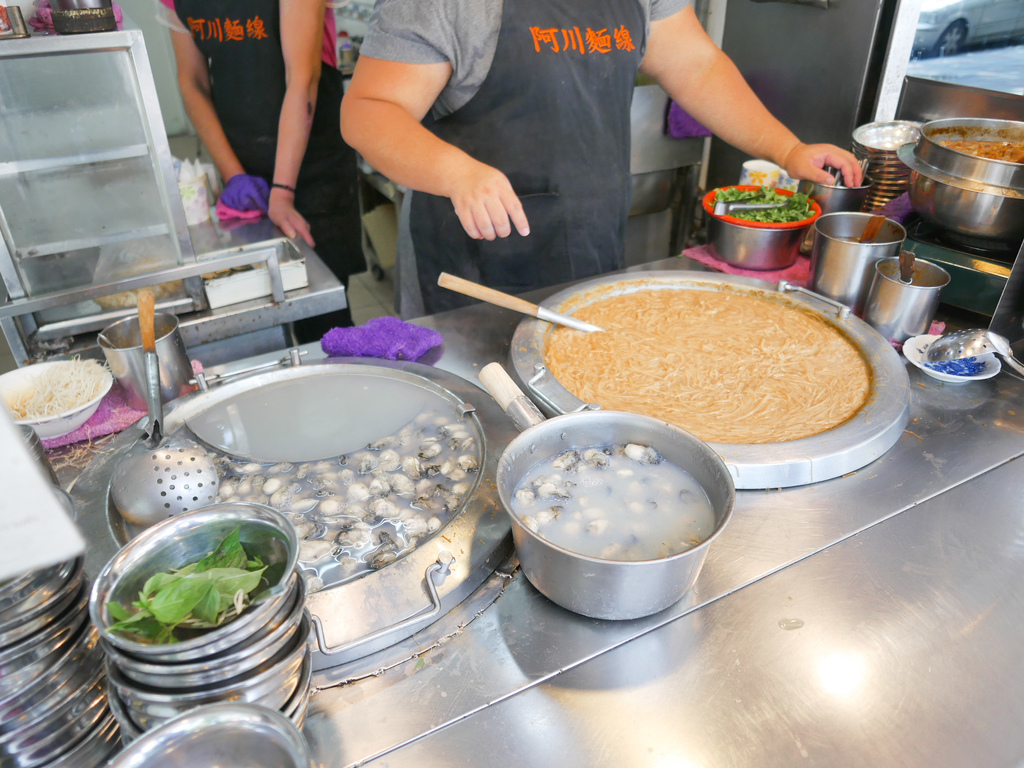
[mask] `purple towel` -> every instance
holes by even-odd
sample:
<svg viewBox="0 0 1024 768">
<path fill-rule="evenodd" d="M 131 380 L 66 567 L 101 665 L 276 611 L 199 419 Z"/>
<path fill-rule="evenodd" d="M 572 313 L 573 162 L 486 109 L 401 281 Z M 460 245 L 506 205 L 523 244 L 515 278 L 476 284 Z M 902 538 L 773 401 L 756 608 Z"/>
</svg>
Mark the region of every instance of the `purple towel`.
<svg viewBox="0 0 1024 768">
<path fill-rule="evenodd" d="M 387 316 L 372 319 L 360 326 L 331 329 L 321 340 L 321 349 L 329 357 L 351 356 L 356 357 L 371 357 L 396 360 L 417 360 L 428 351 L 444 342 L 441 334 L 431 329 L 404 322 L 395 317 Z"/>
<path fill-rule="evenodd" d="M 671 100 L 668 112 L 667 123 L 667 134 L 675 139 L 697 138 L 711 136 L 712 132 L 700 123 L 675 102 Z"/>
<path fill-rule="evenodd" d="M 888 201 L 879 209 L 871 212 L 877 214 L 881 214 L 894 221 L 903 224 L 913 211 L 912 205 L 909 199 L 909 194 L 905 192 L 901 195 Z"/>
</svg>

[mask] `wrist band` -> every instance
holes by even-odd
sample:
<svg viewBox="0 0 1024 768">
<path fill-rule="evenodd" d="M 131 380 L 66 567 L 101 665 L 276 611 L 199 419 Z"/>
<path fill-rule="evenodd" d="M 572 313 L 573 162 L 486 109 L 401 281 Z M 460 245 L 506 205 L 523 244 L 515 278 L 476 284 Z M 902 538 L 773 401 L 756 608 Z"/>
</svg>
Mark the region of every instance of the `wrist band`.
<svg viewBox="0 0 1024 768">
<path fill-rule="evenodd" d="M 287 185 L 274 182 L 271 185 L 272 188 L 278 188 L 283 189 L 290 192 L 294 194 L 297 191 L 294 187 Z"/>
</svg>

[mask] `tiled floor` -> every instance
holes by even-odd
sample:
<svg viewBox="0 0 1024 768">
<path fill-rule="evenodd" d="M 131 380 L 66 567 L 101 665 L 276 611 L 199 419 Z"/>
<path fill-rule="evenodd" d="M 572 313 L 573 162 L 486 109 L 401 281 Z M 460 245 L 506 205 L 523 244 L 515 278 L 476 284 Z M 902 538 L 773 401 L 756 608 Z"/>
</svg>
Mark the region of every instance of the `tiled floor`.
<svg viewBox="0 0 1024 768">
<path fill-rule="evenodd" d="M 348 298 L 355 324 L 359 325 L 373 318 L 389 315 L 396 315 L 394 307 L 394 287 L 391 274 L 386 272 L 384 279 L 380 281 L 375 280 L 370 272 L 366 272 L 351 276 L 349 285 Z"/>
</svg>

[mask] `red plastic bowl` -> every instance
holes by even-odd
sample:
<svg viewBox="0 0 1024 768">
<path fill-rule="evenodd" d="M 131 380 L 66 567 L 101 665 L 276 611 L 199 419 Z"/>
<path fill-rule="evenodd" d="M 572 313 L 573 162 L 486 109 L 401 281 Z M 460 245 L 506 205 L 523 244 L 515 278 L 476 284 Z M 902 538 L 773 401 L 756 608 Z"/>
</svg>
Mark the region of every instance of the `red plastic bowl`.
<svg viewBox="0 0 1024 768">
<path fill-rule="evenodd" d="M 715 189 L 708 192 L 703 199 L 703 206 L 706 213 L 716 219 L 740 226 L 758 229 L 771 229 L 776 230 L 797 229 L 806 227 L 815 221 L 823 213 L 817 201 L 809 199 L 810 206 L 814 212 L 812 216 L 801 221 L 781 223 L 761 222 L 756 222 L 728 215 L 721 216 L 714 214 L 713 210 L 717 194 L 720 190 L 735 189 L 743 191 L 754 191 L 761 190 L 762 186 L 750 185 L 735 185 Z M 777 193 L 786 196 L 791 196 L 793 191 L 775 188 Z"/>
</svg>

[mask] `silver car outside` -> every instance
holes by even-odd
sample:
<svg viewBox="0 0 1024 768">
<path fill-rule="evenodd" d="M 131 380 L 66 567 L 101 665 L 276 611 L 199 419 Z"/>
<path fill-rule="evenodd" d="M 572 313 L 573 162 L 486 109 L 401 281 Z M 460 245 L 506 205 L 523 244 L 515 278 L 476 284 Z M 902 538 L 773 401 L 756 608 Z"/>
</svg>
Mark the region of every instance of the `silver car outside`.
<svg viewBox="0 0 1024 768">
<path fill-rule="evenodd" d="M 1024 34 L 1024 0 L 923 0 L 914 43 L 914 54 L 920 56 L 952 55 L 963 52 L 968 46 L 993 42 L 1008 42 Z"/>
</svg>

